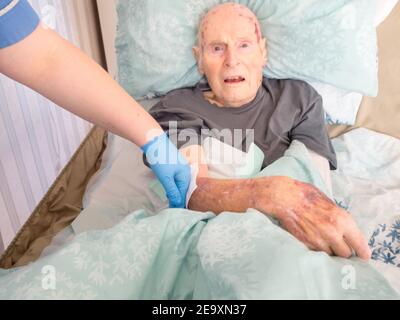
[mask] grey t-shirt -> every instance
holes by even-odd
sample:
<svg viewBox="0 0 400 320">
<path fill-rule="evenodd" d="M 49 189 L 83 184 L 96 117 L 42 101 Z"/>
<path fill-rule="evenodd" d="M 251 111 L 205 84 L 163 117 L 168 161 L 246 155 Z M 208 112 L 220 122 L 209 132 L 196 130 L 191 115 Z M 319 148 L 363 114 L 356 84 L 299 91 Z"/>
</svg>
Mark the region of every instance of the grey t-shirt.
<svg viewBox="0 0 400 320">
<path fill-rule="evenodd" d="M 249 140 L 254 135 L 254 142 L 264 153 L 265 157 L 263 167 L 267 166 L 282 156 L 293 140 L 298 140 L 305 144 L 309 149 L 328 159 L 331 169 L 336 169 L 337 165 L 336 155 L 331 143 L 326 129 L 321 97 L 312 87 L 303 81 L 293 80 L 280 80 L 264 78 L 263 83 L 253 101 L 240 107 L 219 107 L 209 102 L 204 98 L 203 93 L 210 90 L 208 84 L 200 83 L 195 87 L 175 90 L 171 92 L 150 110 L 151 114 L 168 134 L 178 148 L 192 144 L 201 144 L 204 138 L 212 136 L 245 152 L 250 145 Z M 226 132 L 231 131 L 232 140 L 221 138 L 221 132 Z M 182 134 L 188 137 L 186 141 L 177 140 L 175 134 Z M 254 129 L 252 134 L 248 129 Z"/>
</svg>

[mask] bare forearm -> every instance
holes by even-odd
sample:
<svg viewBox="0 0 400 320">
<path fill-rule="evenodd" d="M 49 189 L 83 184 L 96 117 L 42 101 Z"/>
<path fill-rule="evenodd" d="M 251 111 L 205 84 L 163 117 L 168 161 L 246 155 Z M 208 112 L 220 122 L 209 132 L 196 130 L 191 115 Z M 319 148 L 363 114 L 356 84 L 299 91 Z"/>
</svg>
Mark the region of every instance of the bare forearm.
<svg viewBox="0 0 400 320">
<path fill-rule="evenodd" d="M 210 211 L 218 214 L 224 211 L 241 212 L 245 212 L 248 208 L 252 206 L 251 195 L 251 191 L 254 187 L 254 181 L 250 180 L 222 180 L 207 178 L 197 178 L 197 185 L 198 187 L 191 197 L 189 204 L 190 209 L 198 211 Z"/>
<path fill-rule="evenodd" d="M 191 198 L 189 204 L 189 208 L 196 211 L 210 211 L 218 214 L 224 211 L 239 212 L 245 212 L 248 208 L 260 209 L 259 197 L 261 193 L 261 190 L 272 189 L 275 178 L 271 177 L 263 177 L 265 178 L 251 179 L 239 179 L 223 180 L 208 178 L 197 178 L 197 187 Z M 273 201 L 270 201 L 269 209 L 273 210 Z M 273 195 L 273 192 L 267 193 L 268 197 Z M 266 206 L 264 205 L 262 209 L 265 213 Z M 263 199 L 267 202 L 268 202 L 268 199 Z"/>
<path fill-rule="evenodd" d="M 156 121 L 109 76 L 103 69 L 81 51 L 52 31 L 39 27 L 29 37 L 17 44 L 5 49 L 0 50 L 0 72 L 24 84 L 45 96 L 57 104 L 75 114 L 89 121 L 105 128 L 141 146 L 162 132 Z M 151 135 L 146 135 L 150 129 L 154 129 Z"/>
<path fill-rule="evenodd" d="M 218 180 L 207 178 L 197 178 L 198 187 L 193 194 L 189 203 L 189 208 L 198 211 L 211 211 L 218 214 L 224 211 L 244 212 L 249 208 L 254 208 L 279 220 L 282 226 L 289 232 L 313 250 L 324 251 L 329 254 L 334 254 L 344 257 L 351 257 L 352 249 L 363 259 L 368 260 L 371 254 L 367 241 L 349 214 L 337 206 L 321 192 L 310 184 L 306 184 L 286 177 L 266 177 L 257 179 L 239 180 Z"/>
</svg>

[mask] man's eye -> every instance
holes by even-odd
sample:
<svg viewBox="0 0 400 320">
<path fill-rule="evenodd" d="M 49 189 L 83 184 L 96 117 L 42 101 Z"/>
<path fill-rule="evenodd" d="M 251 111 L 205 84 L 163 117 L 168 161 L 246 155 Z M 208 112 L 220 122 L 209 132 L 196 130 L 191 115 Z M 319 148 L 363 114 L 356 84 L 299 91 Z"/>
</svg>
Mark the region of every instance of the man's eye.
<svg viewBox="0 0 400 320">
<path fill-rule="evenodd" d="M 240 48 L 249 48 L 250 47 L 249 43 L 241 43 L 240 46 Z"/>
<path fill-rule="evenodd" d="M 214 52 L 222 52 L 223 51 L 223 47 L 221 46 L 214 46 L 213 49 Z"/>
</svg>

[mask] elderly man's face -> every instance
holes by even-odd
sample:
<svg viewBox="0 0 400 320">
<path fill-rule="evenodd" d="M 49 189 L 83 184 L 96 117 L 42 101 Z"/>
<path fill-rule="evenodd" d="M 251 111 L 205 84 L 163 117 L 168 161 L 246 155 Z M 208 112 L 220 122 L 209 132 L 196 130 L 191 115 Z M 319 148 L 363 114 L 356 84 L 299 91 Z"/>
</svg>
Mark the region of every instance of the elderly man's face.
<svg viewBox="0 0 400 320">
<path fill-rule="evenodd" d="M 200 72 L 206 75 L 216 101 L 221 105 L 239 107 L 252 101 L 255 97 L 262 81 L 262 70 L 266 63 L 266 50 L 265 39 L 261 39 L 261 33 L 257 19 L 253 13 L 245 7 L 235 4 L 223 4 L 210 11 L 203 20 L 199 34 L 199 47 L 195 47 L 194 51 L 198 64 Z"/>
</svg>

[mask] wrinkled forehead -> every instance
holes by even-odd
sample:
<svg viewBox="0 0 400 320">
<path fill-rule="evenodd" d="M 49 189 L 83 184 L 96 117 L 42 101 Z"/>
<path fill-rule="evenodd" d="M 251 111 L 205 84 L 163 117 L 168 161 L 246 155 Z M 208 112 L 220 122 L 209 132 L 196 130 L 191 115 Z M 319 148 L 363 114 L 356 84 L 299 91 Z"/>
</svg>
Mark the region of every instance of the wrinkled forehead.
<svg viewBox="0 0 400 320">
<path fill-rule="evenodd" d="M 199 29 L 198 40 L 200 43 L 212 41 L 216 40 L 221 34 L 227 33 L 234 34 L 240 37 L 255 37 L 258 42 L 261 38 L 260 24 L 255 14 L 251 10 L 244 6 L 234 3 L 228 3 L 219 5 L 210 10 L 203 18 L 200 24 Z"/>
</svg>

